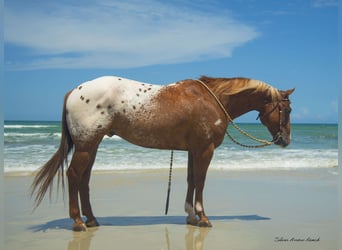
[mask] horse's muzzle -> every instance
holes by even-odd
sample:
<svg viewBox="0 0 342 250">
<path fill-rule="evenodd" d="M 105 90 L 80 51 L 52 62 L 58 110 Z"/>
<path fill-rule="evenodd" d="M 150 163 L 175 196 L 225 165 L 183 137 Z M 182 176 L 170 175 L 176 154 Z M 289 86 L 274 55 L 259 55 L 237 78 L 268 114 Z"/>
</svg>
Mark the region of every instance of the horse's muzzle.
<svg viewBox="0 0 342 250">
<path fill-rule="evenodd" d="M 279 133 L 274 137 L 273 142 L 274 144 L 279 146 L 284 147 L 288 146 L 290 143 L 290 136 L 286 135 L 285 134 L 285 137 L 283 133 Z"/>
</svg>

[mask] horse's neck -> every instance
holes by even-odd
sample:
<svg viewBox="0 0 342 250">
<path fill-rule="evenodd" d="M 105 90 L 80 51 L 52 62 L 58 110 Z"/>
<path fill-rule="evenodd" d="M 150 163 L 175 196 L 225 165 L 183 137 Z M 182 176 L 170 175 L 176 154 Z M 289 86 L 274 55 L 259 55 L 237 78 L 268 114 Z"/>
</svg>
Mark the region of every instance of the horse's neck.
<svg viewBox="0 0 342 250">
<path fill-rule="evenodd" d="M 245 94 L 236 94 L 238 95 L 229 96 L 228 100 L 223 101 L 224 105 L 232 119 L 234 119 L 242 115 L 251 111 L 255 110 L 260 112 L 261 108 L 263 107 L 265 102 L 265 98 L 263 95 L 257 94 L 243 95 Z"/>
</svg>

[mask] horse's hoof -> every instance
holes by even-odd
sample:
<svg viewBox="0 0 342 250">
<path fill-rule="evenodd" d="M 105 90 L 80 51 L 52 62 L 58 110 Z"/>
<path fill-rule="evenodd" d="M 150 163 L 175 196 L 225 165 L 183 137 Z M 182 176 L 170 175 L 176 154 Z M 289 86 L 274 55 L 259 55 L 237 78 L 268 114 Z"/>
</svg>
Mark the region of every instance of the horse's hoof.
<svg viewBox="0 0 342 250">
<path fill-rule="evenodd" d="M 212 227 L 212 225 L 209 220 L 201 220 L 198 222 L 198 226 L 201 227 Z"/>
<path fill-rule="evenodd" d="M 74 223 L 73 226 L 73 231 L 78 232 L 83 232 L 87 231 L 87 227 L 86 224 L 82 223 Z"/>
<path fill-rule="evenodd" d="M 86 226 L 89 227 L 98 227 L 99 225 L 99 224 L 95 218 L 91 220 L 87 220 L 86 222 Z"/>
<path fill-rule="evenodd" d="M 193 226 L 197 226 L 198 225 L 198 221 L 196 217 L 197 216 L 188 216 L 186 221 L 187 223 L 188 224 Z"/>
</svg>

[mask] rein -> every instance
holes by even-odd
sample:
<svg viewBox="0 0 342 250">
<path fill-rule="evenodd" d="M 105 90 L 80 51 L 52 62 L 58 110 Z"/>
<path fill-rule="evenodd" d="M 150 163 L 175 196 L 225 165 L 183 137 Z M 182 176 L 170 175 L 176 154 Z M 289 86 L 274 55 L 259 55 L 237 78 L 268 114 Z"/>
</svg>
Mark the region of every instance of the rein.
<svg viewBox="0 0 342 250">
<path fill-rule="evenodd" d="M 236 129 L 242 134 L 254 141 L 261 143 L 260 145 L 247 145 L 239 142 L 231 136 L 232 135 L 228 132 L 228 128 L 226 131 L 226 135 L 236 144 L 243 147 L 250 148 L 259 148 L 269 146 L 274 144 L 273 141 L 269 141 L 256 138 L 251 135 L 239 127 L 233 120 L 229 114 L 224 107 L 222 103 L 208 86 L 202 81 L 198 79 L 194 79 L 199 83 L 208 91 L 218 104 L 222 110 L 225 114 L 228 120 L 233 126 Z"/>
</svg>

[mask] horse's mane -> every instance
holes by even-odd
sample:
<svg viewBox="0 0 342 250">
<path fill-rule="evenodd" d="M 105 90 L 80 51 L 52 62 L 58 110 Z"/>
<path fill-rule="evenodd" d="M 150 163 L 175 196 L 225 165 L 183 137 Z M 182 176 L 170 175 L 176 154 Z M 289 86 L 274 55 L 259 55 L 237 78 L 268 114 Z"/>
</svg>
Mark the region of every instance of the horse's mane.
<svg viewBox="0 0 342 250">
<path fill-rule="evenodd" d="M 255 93 L 262 92 L 269 96 L 272 101 L 279 100 L 281 96 L 280 92 L 275 88 L 261 81 L 248 78 L 239 77 L 235 78 L 214 78 L 203 76 L 199 79 L 208 85 L 216 95 L 223 95 L 230 96 L 238 94 L 246 91 L 250 91 Z"/>
</svg>

